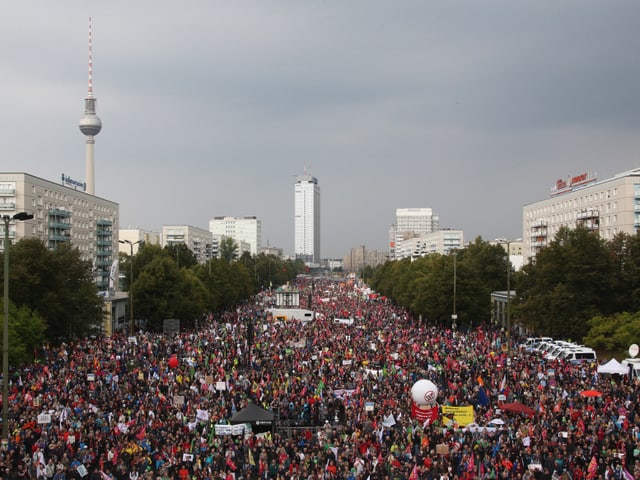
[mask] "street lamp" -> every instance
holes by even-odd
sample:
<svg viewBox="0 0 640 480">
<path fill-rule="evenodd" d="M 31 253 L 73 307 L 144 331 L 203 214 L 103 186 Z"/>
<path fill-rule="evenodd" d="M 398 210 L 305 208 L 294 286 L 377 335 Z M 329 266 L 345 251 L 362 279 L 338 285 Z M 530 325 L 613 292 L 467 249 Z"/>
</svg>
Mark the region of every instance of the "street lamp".
<svg viewBox="0 0 640 480">
<path fill-rule="evenodd" d="M 129 259 L 130 265 L 130 273 L 129 292 L 130 310 L 130 334 L 133 335 L 134 331 L 134 324 L 133 301 L 132 289 L 133 281 L 133 246 L 144 243 L 144 240 L 139 240 L 135 242 L 131 242 L 130 240 L 119 240 L 119 243 L 126 244 L 130 245 L 130 255 Z"/>
<path fill-rule="evenodd" d="M 4 222 L 4 310 L 3 333 L 3 373 L 2 396 L 2 441 L 8 443 L 8 352 L 9 344 L 8 335 L 9 313 L 9 221 L 14 220 L 25 221 L 33 218 L 33 215 L 25 212 L 20 212 L 12 216 L 5 215 L 1 216 Z"/>
<path fill-rule="evenodd" d="M 510 285 L 512 265 L 510 255 L 510 246 L 512 242 L 509 240 L 502 240 L 497 243 L 502 245 L 506 245 L 507 259 L 507 301 L 506 310 L 507 330 L 506 334 L 507 348 L 507 354 L 510 358 L 511 350 L 510 332 L 511 328 L 511 310 L 510 306 L 511 302 L 511 285 Z"/>
<path fill-rule="evenodd" d="M 452 326 L 455 331 L 457 318 L 456 307 L 457 280 L 457 253 L 455 250 L 452 252 L 453 256 L 453 311 L 451 316 L 452 320 Z"/>
</svg>

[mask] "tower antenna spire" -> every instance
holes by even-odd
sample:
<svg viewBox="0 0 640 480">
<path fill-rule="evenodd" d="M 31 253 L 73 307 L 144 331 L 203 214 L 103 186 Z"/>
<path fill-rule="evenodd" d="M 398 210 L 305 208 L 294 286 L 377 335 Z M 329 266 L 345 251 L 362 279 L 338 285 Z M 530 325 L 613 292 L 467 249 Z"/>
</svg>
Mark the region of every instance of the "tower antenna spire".
<svg viewBox="0 0 640 480">
<path fill-rule="evenodd" d="M 92 27 L 91 16 L 88 19 L 88 97 L 93 97 L 93 90 L 92 77 L 93 73 L 92 52 Z"/>
<path fill-rule="evenodd" d="M 87 137 L 85 141 L 86 147 L 86 192 L 92 195 L 95 195 L 94 160 L 94 136 L 101 132 L 102 124 L 100 119 L 96 114 L 96 104 L 97 100 L 93 93 L 93 85 L 92 78 L 93 74 L 92 45 L 92 28 L 91 17 L 89 17 L 88 42 L 88 92 L 85 101 L 85 106 L 84 113 L 79 122 L 80 131 Z"/>
</svg>

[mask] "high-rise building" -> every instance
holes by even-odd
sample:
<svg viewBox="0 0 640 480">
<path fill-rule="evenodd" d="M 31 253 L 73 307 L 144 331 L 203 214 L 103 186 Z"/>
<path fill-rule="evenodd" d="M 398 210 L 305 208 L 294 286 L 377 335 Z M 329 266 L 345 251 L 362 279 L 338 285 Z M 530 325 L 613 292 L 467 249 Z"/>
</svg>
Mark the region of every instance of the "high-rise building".
<svg viewBox="0 0 640 480">
<path fill-rule="evenodd" d="M 401 242 L 427 234 L 439 230 L 439 217 L 434 214 L 431 208 L 398 208 L 396 211 L 396 223 L 390 227 L 390 249 L 389 254 L 390 258 L 397 259 L 398 255 L 397 251 Z"/>
<path fill-rule="evenodd" d="M 320 264 L 320 189 L 317 178 L 310 175 L 306 174 L 296 177 L 294 200 L 294 253 L 296 257 L 301 259 L 307 263 Z"/>
<path fill-rule="evenodd" d="M 242 243 L 246 243 L 249 247 L 248 252 L 253 256 L 257 255 L 261 249 L 261 221 L 254 216 L 248 216 L 241 218 L 229 216 L 218 216 L 209 221 L 209 231 L 214 235 L 219 235 L 233 239 L 240 247 Z"/>
<path fill-rule="evenodd" d="M 609 179 L 598 181 L 595 173 L 589 172 L 557 180 L 551 189 L 549 198 L 523 206 L 523 254 L 526 261 L 530 261 L 540 250 L 551 242 L 561 227 L 575 228 L 580 225 L 597 234 L 604 240 L 610 240 L 618 233 L 634 235 L 640 230 L 640 167 L 617 175 Z"/>
<path fill-rule="evenodd" d="M 86 192 L 91 195 L 95 195 L 94 160 L 94 136 L 101 132 L 102 124 L 100 119 L 96 114 L 96 104 L 97 100 L 93 93 L 92 76 L 93 69 L 92 58 L 92 38 L 91 17 L 89 17 L 89 35 L 88 88 L 88 92 L 85 101 L 85 108 L 83 117 L 79 120 L 79 126 L 80 130 L 86 137 L 85 144 L 86 142 Z"/>
</svg>

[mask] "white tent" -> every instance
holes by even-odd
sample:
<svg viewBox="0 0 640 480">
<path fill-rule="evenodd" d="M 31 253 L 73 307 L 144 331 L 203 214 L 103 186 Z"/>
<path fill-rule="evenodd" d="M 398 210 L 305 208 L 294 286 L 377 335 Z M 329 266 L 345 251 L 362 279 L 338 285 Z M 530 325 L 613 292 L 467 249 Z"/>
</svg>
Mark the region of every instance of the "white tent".
<svg viewBox="0 0 640 480">
<path fill-rule="evenodd" d="M 629 368 L 623 365 L 614 358 L 612 358 L 609 362 L 598 366 L 597 371 L 598 373 L 609 374 L 616 374 L 627 375 L 629 372 Z"/>
</svg>

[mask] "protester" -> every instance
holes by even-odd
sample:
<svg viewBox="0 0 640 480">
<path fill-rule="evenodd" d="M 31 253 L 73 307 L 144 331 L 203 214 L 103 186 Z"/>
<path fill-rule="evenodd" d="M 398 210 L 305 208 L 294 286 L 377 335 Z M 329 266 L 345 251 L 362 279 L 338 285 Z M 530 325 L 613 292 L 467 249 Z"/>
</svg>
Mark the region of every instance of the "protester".
<svg viewBox="0 0 640 480">
<path fill-rule="evenodd" d="M 37 353 L 37 363 L 11 371 L 9 388 L 10 440 L 0 451 L 1 478 L 92 479 L 364 479 L 463 479 L 640 478 L 639 385 L 626 377 L 597 375 L 596 365 L 550 362 L 518 348 L 517 330 L 508 335 L 498 326 L 475 321 L 473 330 L 461 331 L 419 320 L 382 298 L 369 296 L 364 286 L 354 281 L 330 281 L 317 279 L 298 282 L 316 317 L 311 322 L 272 319 L 264 311 L 271 299 L 268 291 L 232 312 L 209 316 L 202 330 L 169 335 L 140 332 L 133 338 L 120 334 L 81 340 L 67 345 L 42 347 Z M 411 387 L 418 379 L 430 379 L 438 388 L 438 406 L 473 406 L 476 424 L 482 426 L 497 418 L 505 423 L 498 428 L 479 428 L 472 431 L 446 415 L 425 423 L 412 417 Z M 250 402 L 274 411 L 277 419 L 273 430 L 236 435 L 216 435 L 216 425 L 224 425 Z M 516 401 L 533 409 L 532 415 L 502 410 L 500 406 Z M 582 397 L 584 390 L 598 390 L 603 396 Z M 508 337 L 514 344 L 505 349 Z M 347 318 L 354 322 L 335 322 Z"/>
</svg>

